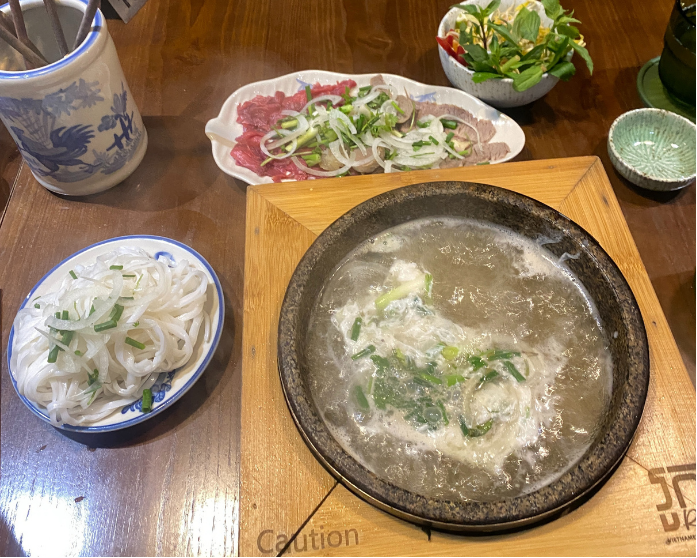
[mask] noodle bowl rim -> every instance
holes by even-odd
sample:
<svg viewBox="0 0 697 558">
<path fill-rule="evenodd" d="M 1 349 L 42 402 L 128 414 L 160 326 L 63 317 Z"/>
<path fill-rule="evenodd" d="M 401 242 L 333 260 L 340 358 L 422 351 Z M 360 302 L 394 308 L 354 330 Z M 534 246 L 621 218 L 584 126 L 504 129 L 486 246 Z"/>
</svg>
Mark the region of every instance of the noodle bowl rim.
<svg viewBox="0 0 697 558">
<path fill-rule="evenodd" d="M 222 286 L 212 266 L 195 250 L 189 246 L 173 239 L 154 235 L 128 235 L 112 238 L 92 244 L 72 254 L 51 268 L 34 286 L 22 302 L 17 312 L 23 309 L 32 299 L 38 289 L 50 282 L 49 293 L 53 286 L 59 284 L 60 278 L 55 277 L 58 272 L 68 273 L 68 267 L 79 255 L 104 246 L 104 251 L 96 251 L 89 261 L 94 262 L 96 258 L 122 246 L 135 246 L 137 241 L 147 240 L 162 244 L 157 251 L 167 251 L 174 247 L 185 252 L 192 257 L 188 262 L 207 275 L 209 280 L 215 287 L 216 296 L 211 313 L 211 338 L 207 343 L 204 339 L 201 354 L 193 363 L 189 362 L 176 370 L 173 380 L 184 371 L 191 375 L 183 386 L 172 388 L 161 402 L 153 406 L 152 411 L 146 414 L 135 411 L 135 417 L 99 425 L 87 426 L 79 426 L 63 424 L 56 427 L 62 430 L 83 433 L 102 433 L 118 430 L 139 424 L 162 412 L 183 396 L 200 377 L 210 362 L 216 350 L 221 337 L 225 314 Z M 14 322 L 8 337 L 7 352 L 7 360 L 9 376 L 16 394 L 34 415 L 54 426 L 45 411 L 37 406 L 27 398 L 19 393 L 15 376 L 11 364 L 14 335 Z M 127 417 L 118 410 L 101 420 L 111 421 L 116 417 Z M 167 374 L 173 371 L 166 371 L 159 374 Z M 203 335 L 203 328 L 198 335 Z M 147 246 L 144 251 L 150 251 Z"/>
</svg>

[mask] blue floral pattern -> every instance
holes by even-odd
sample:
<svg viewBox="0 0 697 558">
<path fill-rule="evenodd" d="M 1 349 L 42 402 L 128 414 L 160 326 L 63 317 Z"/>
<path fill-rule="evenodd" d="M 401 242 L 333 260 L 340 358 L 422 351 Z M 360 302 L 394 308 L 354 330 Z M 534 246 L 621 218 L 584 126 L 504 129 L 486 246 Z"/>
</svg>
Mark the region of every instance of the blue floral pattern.
<svg viewBox="0 0 697 558">
<path fill-rule="evenodd" d="M 90 82 L 80 79 L 66 87 L 47 95 L 43 99 L 0 97 L 0 115 L 16 141 L 25 160 L 35 174 L 52 178 L 60 182 L 76 182 L 86 179 L 96 173 L 111 174 L 121 169 L 139 147 L 143 132 L 133 124 L 134 110 L 128 111 L 128 94 L 122 81 L 120 93 L 114 94 L 110 114 L 103 116 L 96 132 L 91 124 L 78 124 L 67 127 L 59 124 L 61 116 L 71 116 L 83 109 L 94 107 L 105 101 L 97 82 Z M 97 133 L 113 133 L 113 143 L 103 152 L 89 147 Z M 87 162 L 84 157 L 91 151 L 93 161 Z"/>
<path fill-rule="evenodd" d="M 436 100 L 435 98 L 436 92 L 429 92 L 431 93 L 426 93 L 421 95 L 413 96 L 415 95 L 410 95 L 411 99 L 417 102 L 435 102 Z"/>
<path fill-rule="evenodd" d="M 154 408 L 156 403 L 160 403 L 165 399 L 166 393 L 170 391 L 172 387 L 171 383 L 176 371 L 160 373 L 155 383 L 151 388 L 153 398 L 152 407 Z M 130 405 L 122 408 L 121 413 L 125 414 L 128 412 L 142 412 L 142 397 Z"/>
</svg>

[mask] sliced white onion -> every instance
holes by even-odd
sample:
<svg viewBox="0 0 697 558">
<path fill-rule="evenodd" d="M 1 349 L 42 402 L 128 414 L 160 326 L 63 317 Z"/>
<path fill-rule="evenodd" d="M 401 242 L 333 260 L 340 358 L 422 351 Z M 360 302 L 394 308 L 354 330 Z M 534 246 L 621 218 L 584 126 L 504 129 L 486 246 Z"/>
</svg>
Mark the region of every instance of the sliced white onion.
<svg viewBox="0 0 697 558">
<path fill-rule="evenodd" d="M 389 173 L 393 172 L 392 169 L 393 164 L 392 160 L 387 160 L 389 161 L 385 161 L 384 170 L 385 173 Z"/>
<path fill-rule="evenodd" d="M 373 87 L 370 92 L 366 95 L 362 97 L 358 98 L 352 103 L 354 108 L 359 107 L 368 103 L 372 101 L 378 97 L 381 92 L 374 87 Z"/>
<path fill-rule="evenodd" d="M 322 95 L 318 97 L 313 99 L 306 103 L 306 104 L 300 111 L 301 113 L 305 113 L 309 106 L 319 102 L 326 101 L 331 101 L 333 105 L 335 105 L 344 99 L 340 96 L 336 95 Z"/>
<path fill-rule="evenodd" d="M 291 144 L 291 149 L 288 153 L 281 155 L 275 155 L 271 153 L 265 144 L 267 140 L 276 135 L 275 131 L 272 130 L 261 138 L 259 145 L 262 152 L 268 157 L 275 159 L 283 159 L 288 157 L 292 155 L 297 147 L 297 139 L 292 139 Z"/>
<path fill-rule="evenodd" d="M 300 136 L 309 129 L 309 124 L 306 118 L 302 115 L 295 115 L 298 121 L 298 125 L 295 131 L 275 141 L 268 144 L 267 147 L 269 149 L 275 149 L 280 146 L 293 140 Z"/>
<path fill-rule="evenodd" d="M 380 139 L 376 139 L 372 145 L 372 152 L 373 156 L 378 163 L 382 168 L 386 168 L 386 162 L 380 157 L 379 152 L 379 148 L 383 143 Z"/>
<path fill-rule="evenodd" d="M 371 163 L 375 161 L 376 160 L 373 154 L 369 152 L 368 156 L 363 159 L 359 160 L 356 160 L 353 164 L 353 168 L 358 167 L 366 165 Z"/>
<path fill-rule="evenodd" d="M 112 290 L 109 296 L 105 301 L 95 300 L 94 304 L 95 312 L 85 318 L 75 321 L 58 319 L 52 316 L 46 319 L 45 325 L 59 330 L 70 331 L 77 331 L 92 326 L 109 311 L 113 308 L 121 294 L 123 286 L 123 279 L 121 271 L 115 271 L 112 275 Z"/>
<path fill-rule="evenodd" d="M 351 165 L 347 165 L 341 168 L 334 171 L 322 171 L 316 170 L 301 163 L 297 156 L 293 156 L 292 160 L 299 169 L 309 174 L 320 177 L 335 177 L 348 171 L 351 167 Z"/>
<path fill-rule="evenodd" d="M 352 159 L 346 156 L 342 151 L 343 143 L 339 139 L 329 144 L 329 148 L 332 154 L 342 165 L 347 166 L 345 165 L 351 166 L 354 164 L 355 158 L 355 154 Z"/>
<path fill-rule="evenodd" d="M 439 119 L 443 119 L 456 121 L 461 123 L 465 125 L 474 130 L 477 137 L 477 144 L 481 143 L 480 135 L 476 127 L 462 119 L 456 116 L 452 115 L 444 115 L 439 117 Z"/>
</svg>

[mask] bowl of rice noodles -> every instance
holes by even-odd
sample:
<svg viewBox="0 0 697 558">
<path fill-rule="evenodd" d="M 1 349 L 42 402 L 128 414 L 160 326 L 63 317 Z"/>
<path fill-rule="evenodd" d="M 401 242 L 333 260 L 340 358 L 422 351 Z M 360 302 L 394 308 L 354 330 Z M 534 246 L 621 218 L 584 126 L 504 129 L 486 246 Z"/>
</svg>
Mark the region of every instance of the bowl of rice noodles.
<svg viewBox="0 0 697 558">
<path fill-rule="evenodd" d="M 637 303 L 619 268 L 591 235 L 557 211 L 526 196 L 489 185 L 464 182 L 435 182 L 407 186 L 379 195 L 353 208 L 322 232 L 300 261 L 287 288 L 279 320 L 278 369 L 287 404 L 302 438 L 323 466 L 352 492 L 382 510 L 418 525 L 454 532 L 510 530 L 559 515 L 609 477 L 627 451 L 642 414 L 648 388 L 649 360 L 647 337 Z"/>
</svg>

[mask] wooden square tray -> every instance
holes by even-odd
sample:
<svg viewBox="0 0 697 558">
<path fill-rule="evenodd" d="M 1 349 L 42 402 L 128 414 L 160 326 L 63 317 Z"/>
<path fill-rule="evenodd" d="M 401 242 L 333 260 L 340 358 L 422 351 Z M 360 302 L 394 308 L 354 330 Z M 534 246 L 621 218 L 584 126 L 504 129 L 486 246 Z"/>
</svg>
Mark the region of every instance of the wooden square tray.
<svg viewBox="0 0 697 558">
<path fill-rule="evenodd" d="M 695 555 L 695 392 L 603 167 L 596 156 L 462 168 L 254 186 L 247 191 L 247 212 L 244 305 L 240 519 L 240 555 L 314 554 L 339 555 Z M 324 469 L 305 446 L 287 409 L 277 371 L 277 322 L 286 287 L 298 261 L 319 233 L 346 211 L 373 196 L 409 184 L 442 180 L 460 180 L 486 183 L 517 191 L 554 207 L 589 231 L 617 263 L 635 293 L 647 328 L 651 358 L 651 380 L 644 415 L 628 454 L 614 474 L 591 499 L 552 522 L 513 533 L 487 536 L 462 536 L 429 532 L 377 510 L 348 491 Z"/>
</svg>

